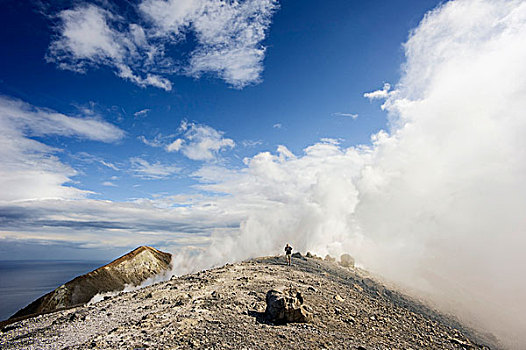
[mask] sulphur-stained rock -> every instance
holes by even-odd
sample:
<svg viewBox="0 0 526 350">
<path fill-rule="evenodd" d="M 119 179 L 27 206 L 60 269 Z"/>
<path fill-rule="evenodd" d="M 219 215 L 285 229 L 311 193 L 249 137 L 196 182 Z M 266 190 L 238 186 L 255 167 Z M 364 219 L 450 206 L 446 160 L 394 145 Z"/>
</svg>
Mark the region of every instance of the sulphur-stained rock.
<svg viewBox="0 0 526 350">
<path fill-rule="evenodd" d="M 269 290 L 266 295 L 266 302 L 267 304 L 265 313 L 266 313 L 268 319 L 275 323 L 282 324 L 280 323 L 307 322 L 312 321 L 312 313 L 309 311 L 307 306 L 303 304 L 304 300 L 300 292 L 292 288 L 282 288 L 284 287 Z"/>
<path fill-rule="evenodd" d="M 151 247 L 141 246 L 129 253 L 93 271 L 75 278 L 33 302 L 13 315 L 11 319 L 33 314 L 39 314 L 86 303 L 90 301 L 94 296 L 100 293 L 119 291 L 123 290 L 127 285 L 132 286 L 138 286 L 147 279 L 166 272 L 170 270 L 171 258 L 171 254 L 163 252 Z"/>
<path fill-rule="evenodd" d="M 344 302 L 346 300 L 343 298 L 338 294 L 337 293 L 334 297 L 334 299 L 340 302 Z"/>
<path fill-rule="evenodd" d="M 351 255 L 347 254 L 342 254 L 340 258 L 340 265 L 344 267 L 346 267 L 353 268 L 355 264 L 354 258 Z"/>
</svg>

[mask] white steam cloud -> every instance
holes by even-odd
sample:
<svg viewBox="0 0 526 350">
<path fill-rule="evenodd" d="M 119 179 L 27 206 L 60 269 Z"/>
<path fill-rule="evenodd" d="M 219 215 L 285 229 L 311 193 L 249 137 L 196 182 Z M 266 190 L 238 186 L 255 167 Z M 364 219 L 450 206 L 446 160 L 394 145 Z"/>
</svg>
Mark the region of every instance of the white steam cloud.
<svg viewBox="0 0 526 350">
<path fill-rule="evenodd" d="M 158 274 L 148 278 L 141 283 L 140 285 L 136 286 L 132 284 L 125 284 L 123 290 L 117 291 L 111 291 L 98 293 L 91 298 L 86 305 L 91 305 L 99 302 L 103 300 L 107 297 L 113 297 L 118 295 L 122 293 L 126 293 L 135 291 L 167 280 L 172 277 L 171 271 L 165 271 Z"/>
<path fill-rule="evenodd" d="M 225 208 L 243 206 L 248 217 L 234 234 L 217 233 L 207 251 L 189 258 L 183 254 L 176 256 L 175 265 L 179 272 L 259 255 L 280 253 L 285 243 L 291 243 L 296 250 L 311 250 L 319 254 L 351 252 L 362 265 L 427 296 L 444 311 L 452 311 L 475 326 L 493 331 L 508 348 L 520 348 L 526 341 L 523 331 L 526 327 L 526 269 L 522 259 L 526 245 L 526 185 L 523 178 L 526 173 L 526 63 L 526 1 L 461 0 L 447 2 L 427 14 L 405 44 L 406 61 L 401 79 L 391 90 L 385 88 L 370 98 L 386 97 L 383 107 L 390 116 L 390 129 L 372 136 L 372 145 L 344 149 L 335 143 L 323 142 L 308 147 L 302 155 L 294 155 L 283 146 L 276 154 L 262 153 L 246 161 L 246 168 L 236 171 L 207 166 L 197 173 L 207 190 L 227 194 L 216 198 L 214 205 Z"/>
</svg>

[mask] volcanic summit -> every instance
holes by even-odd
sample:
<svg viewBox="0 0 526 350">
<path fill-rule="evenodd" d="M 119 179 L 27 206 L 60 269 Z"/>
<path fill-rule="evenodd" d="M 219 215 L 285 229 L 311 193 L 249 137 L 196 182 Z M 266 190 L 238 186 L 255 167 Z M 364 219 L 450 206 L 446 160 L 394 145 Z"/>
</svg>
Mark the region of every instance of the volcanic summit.
<svg viewBox="0 0 526 350">
<path fill-rule="evenodd" d="M 163 252 L 151 247 L 145 246 L 141 246 L 117 259 L 91 272 L 77 277 L 36 300 L 24 308 L 20 310 L 9 319 L 13 319 L 30 315 L 36 315 L 87 303 L 96 295 L 100 293 L 119 291 L 123 290 L 127 286 L 138 286 L 146 280 L 169 270 L 170 270 L 171 254 Z"/>
<path fill-rule="evenodd" d="M 312 254 L 308 257 L 296 255 L 290 267 L 281 255 L 259 258 L 178 277 L 131 292 L 124 292 L 99 302 L 25 319 L 5 326 L 0 334 L 0 348 L 7 349 L 282 349 L 288 348 L 299 349 L 484 349 L 500 347 L 491 336 L 483 335 L 466 327 L 452 317 L 437 312 L 420 302 L 380 282 L 377 278 L 356 267 L 321 259 Z M 168 256 L 160 254 L 164 262 L 168 264 Z"/>
</svg>

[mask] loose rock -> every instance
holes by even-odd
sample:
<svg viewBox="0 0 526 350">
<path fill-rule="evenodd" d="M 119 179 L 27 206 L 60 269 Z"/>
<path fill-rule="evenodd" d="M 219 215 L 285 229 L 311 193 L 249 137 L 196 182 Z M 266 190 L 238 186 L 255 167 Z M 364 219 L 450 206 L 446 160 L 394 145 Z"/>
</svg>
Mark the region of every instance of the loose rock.
<svg viewBox="0 0 526 350">
<path fill-rule="evenodd" d="M 344 267 L 353 268 L 355 264 L 355 260 L 354 259 L 351 255 L 347 254 L 342 254 L 340 258 L 340 265 Z"/>
<path fill-rule="evenodd" d="M 279 323 L 300 322 L 300 323 L 312 321 L 312 314 L 305 305 L 303 305 L 304 300 L 300 292 L 292 288 L 288 289 L 282 288 L 276 288 L 278 289 L 273 289 L 267 292 L 266 299 L 267 306 L 265 312 L 268 319 L 275 323 Z"/>
<path fill-rule="evenodd" d="M 331 262 L 335 262 L 336 259 L 331 256 L 328 254 L 327 254 L 324 259 L 326 261 Z"/>
</svg>

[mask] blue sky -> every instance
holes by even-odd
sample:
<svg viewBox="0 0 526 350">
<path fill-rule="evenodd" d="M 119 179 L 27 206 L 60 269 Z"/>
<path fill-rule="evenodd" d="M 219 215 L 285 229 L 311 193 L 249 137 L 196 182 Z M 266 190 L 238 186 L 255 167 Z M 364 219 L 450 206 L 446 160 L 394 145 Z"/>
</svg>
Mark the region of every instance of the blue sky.
<svg viewBox="0 0 526 350">
<path fill-rule="evenodd" d="M 42 138 L 45 143 L 63 149 L 57 155 L 61 161 L 80 171 L 73 179 L 75 187 L 95 192 L 92 198 L 124 201 L 161 192 L 175 193 L 193 191 L 189 186 L 195 182 L 189 175 L 203 162 L 189 159 L 183 155 L 148 146 L 139 140 L 140 136 L 152 141 L 158 135 L 175 135 L 182 120 L 213 128 L 234 141 L 237 146 L 223 148 L 216 156 L 231 167 L 239 166 L 243 158 L 265 150 L 274 151 L 278 145 L 285 145 L 294 153 L 323 138 L 339 139 L 345 145 L 367 143 L 371 134 L 386 126 L 386 115 L 373 103 L 363 97 L 363 93 L 381 87 L 384 81 L 397 81 L 404 52 L 400 45 L 425 12 L 436 5 L 437 1 L 324 2 L 275 4 L 262 40 L 256 45 L 266 48 L 264 59 L 256 65 L 262 70 L 257 79 L 246 79 L 245 86 L 233 86 L 213 71 L 206 72 L 199 78 L 177 74 L 166 74 L 172 85 L 171 91 L 149 86 L 142 87 L 116 76 L 112 67 L 95 61 L 82 73 L 61 69 L 58 62 L 50 62 L 50 46 L 60 38 L 64 20 L 59 19 L 62 12 L 84 6 L 82 2 L 55 2 L 56 6 L 29 2 L 8 1 L 3 3 L 2 20 L 5 24 L 1 34 L 9 54 L 2 57 L 0 89 L 3 95 L 20 100 L 40 108 L 47 108 L 68 115 L 95 116 L 114 125 L 125 132 L 125 136 L 114 142 L 104 143 L 55 136 Z M 152 164 L 158 163 L 165 167 L 176 167 L 179 171 L 159 179 L 142 179 L 133 175 L 131 158 L 141 158 Z M 102 4 L 94 2 L 94 6 L 123 17 L 121 25 L 126 26 L 138 16 L 137 3 Z M 192 30 L 187 30 L 179 42 L 168 46 L 174 57 L 188 55 L 195 47 L 192 43 Z M 118 170 L 103 165 L 95 158 L 115 165 Z M 117 186 L 103 186 L 110 183 Z"/>
<path fill-rule="evenodd" d="M 226 169 L 243 169 L 244 159 L 266 151 L 274 152 L 281 144 L 295 154 L 302 154 L 304 148 L 329 137 L 344 146 L 370 143 L 370 136 L 387 126 L 386 113 L 379 108 L 381 103 L 364 98 L 363 94 L 399 78 L 404 53 L 401 45 L 426 11 L 436 5 L 436 1 L 325 2 L 321 3 L 257 1 L 225 6 L 234 14 L 217 28 L 211 19 L 196 30 L 200 14 L 179 27 L 170 27 L 184 9 L 169 8 L 167 16 L 149 17 L 158 6 L 172 6 L 162 1 L 111 2 L 71 2 L 3 1 L 1 39 L 8 54 L 1 57 L 0 89 L 7 119 L 13 108 L 28 114 L 26 122 L 15 126 L 23 139 L 35 140 L 54 150 L 44 151 L 37 158 L 53 158 L 57 162 L 40 170 L 54 178 L 47 182 L 31 181 L 39 172 L 28 174 L 29 179 L 3 182 L 3 186 L 10 189 L 3 199 L 11 201 L 90 199 L 119 202 L 130 202 L 176 195 L 221 196 L 225 193 L 211 193 L 197 186 L 206 181 L 195 173 L 204 167 L 220 166 Z M 5 237 L 5 258 L 23 258 L 32 246 L 45 248 L 36 256 L 48 257 L 48 244 L 57 245 L 51 256 L 68 258 L 86 244 L 83 240 L 51 239 L 46 235 L 23 237 L 6 226 L 10 234 Z M 82 130 L 48 133 L 45 125 L 33 125 L 31 111 L 43 115 L 58 113 L 67 118 L 88 119 L 112 128 L 107 136 L 88 135 Z M 192 71 L 191 57 L 213 53 L 220 47 L 242 47 L 238 56 L 227 60 L 214 59 L 197 73 Z M 199 36 L 219 36 L 240 24 L 260 35 L 250 39 L 230 39 L 216 45 L 203 43 Z M 168 145 L 186 136 L 198 138 L 193 151 L 204 153 L 189 156 L 182 150 L 167 151 Z M 147 43 L 135 44 L 136 56 L 122 48 L 133 29 L 139 28 L 149 36 Z M 103 249 L 84 252 L 82 256 L 115 254 L 108 246 L 95 243 L 92 248 Z M 143 56 L 153 50 L 163 50 L 161 56 L 147 64 Z M 137 78 L 123 77 L 118 64 L 125 64 Z M 148 73 L 159 78 L 160 83 L 145 83 Z M 116 244 L 119 250 L 131 249 L 135 242 Z M 244 12 L 260 15 L 259 22 L 248 20 Z M 19 171 L 17 164 L 4 170 L 11 176 Z M 62 247 L 66 242 L 74 247 L 73 252 Z M 30 154 L 35 150 L 21 149 L 22 154 Z M 189 204 L 172 202 L 171 206 L 185 206 Z M 200 2 L 182 2 L 190 7 Z M 239 68 L 248 56 L 244 71 Z M 8 248 L 16 242 L 17 249 Z"/>
</svg>

